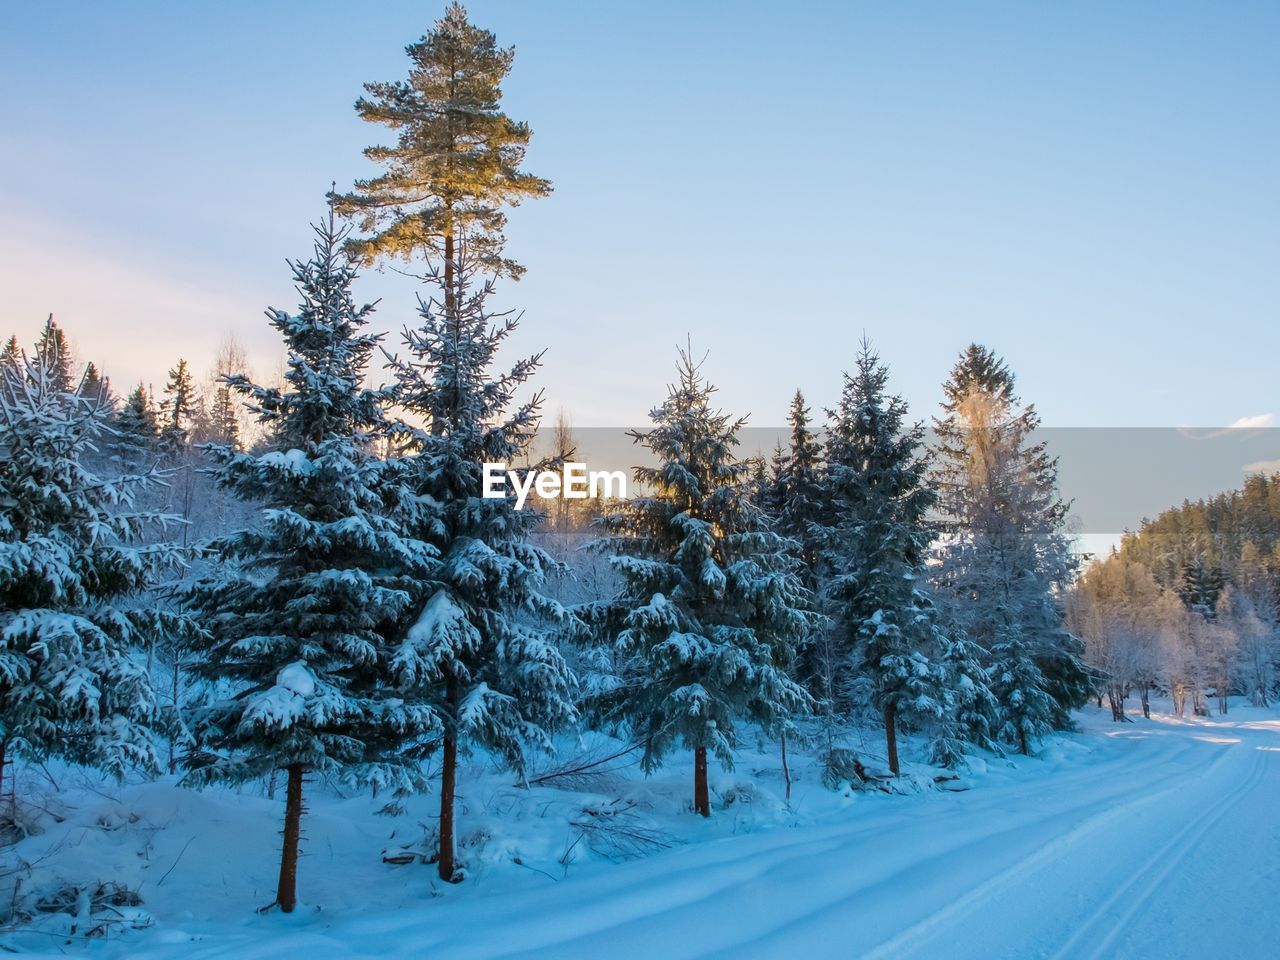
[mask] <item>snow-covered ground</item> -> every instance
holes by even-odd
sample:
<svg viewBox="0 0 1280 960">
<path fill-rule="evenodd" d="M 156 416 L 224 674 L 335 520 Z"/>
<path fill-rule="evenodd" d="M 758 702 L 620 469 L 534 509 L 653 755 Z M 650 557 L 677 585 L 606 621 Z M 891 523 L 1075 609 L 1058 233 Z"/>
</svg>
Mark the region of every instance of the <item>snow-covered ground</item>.
<svg viewBox="0 0 1280 960">
<path fill-rule="evenodd" d="M 298 912 L 290 916 L 254 912 L 274 894 L 280 804 L 248 792 L 192 792 L 164 782 L 105 789 L 66 772 L 41 801 L 65 818 L 7 851 L 31 864 L 22 889 L 54 889 L 63 881 L 115 881 L 139 892 L 144 904 L 119 912 L 150 926 L 132 931 L 117 923 L 87 948 L 93 956 L 147 958 L 383 957 L 387 956 L 639 958 L 823 956 L 893 958 L 1270 958 L 1280 955 L 1280 725 L 1277 713 L 1235 704 L 1229 717 L 1175 721 L 1164 714 L 1118 727 L 1093 707 L 1080 712 L 1081 733 L 1054 739 L 1036 759 L 990 760 L 947 790 L 921 788 L 900 796 L 835 794 L 818 784 L 816 764 L 802 757 L 790 807 L 781 800 L 781 779 L 774 753 L 745 754 L 736 772 L 718 775 L 715 817 L 708 823 L 686 812 L 690 770 L 676 765 L 645 781 L 632 767 L 566 789 L 511 787 L 510 777 L 477 766 L 465 771 L 461 858 L 470 876 L 463 885 L 440 884 L 429 865 L 383 863 L 383 850 L 412 850 L 422 842 L 434 797 L 418 799 L 401 815 L 380 817 L 368 796 L 339 799 L 314 786 L 307 816 Z M 63 938 L 70 916 L 40 917 L 33 932 L 7 935 L 0 945 L 60 954 L 85 949 Z"/>
</svg>

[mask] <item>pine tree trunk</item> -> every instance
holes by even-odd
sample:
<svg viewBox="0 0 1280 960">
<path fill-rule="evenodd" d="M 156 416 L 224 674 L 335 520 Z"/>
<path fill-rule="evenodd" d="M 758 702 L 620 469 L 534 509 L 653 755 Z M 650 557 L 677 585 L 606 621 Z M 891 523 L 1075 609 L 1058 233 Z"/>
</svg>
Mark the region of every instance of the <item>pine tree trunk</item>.
<svg viewBox="0 0 1280 960">
<path fill-rule="evenodd" d="M 1149 692 L 1148 687 L 1144 685 L 1141 692 L 1141 703 L 1143 715 L 1145 719 L 1150 719 L 1150 715 Z"/>
<path fill-rule="evenodd" d="M 1018 733 L 1020 751 L 1023 755 L 1030 756 L 1029 745 L 1025 730 L 1020 727 Z"/>
<path fill-rule="evenodd" d="M 703 817 L 710 817 L 709 793 L 707 771 L 707 752 L 705 747 L 699 746 L 695 750 L 694 810 Z"/>
<path fill-rule="evenodd" d="M 180 662 L 179 655 L 175 651 L 174 656 L 172 683 L 172 694 L 175 713 L 175 723 L 180 722 L 178 715 L 180 700 Z M 177 773 L 176 749 L 176 739 L 177 731 L 173 730 L 169 738 L 168 774 L 173 775 Z"/>
<path fill-rule="evenodd" d="M 900 774 L 896 735 L 896 703 L 891 700 L 885 702 L 883 709 L 888 762 L 891 773 L 896 777 Z"/>
<path fill-rule="evenodd" d="M 444 240 L 444 277 L 446 314 L 451 320 L 454 314 L 455 252 L 455 243 L 451 224 L 446 227 L 446 232 Z"/>
<path fill-rule="evenodd" d="M 451 727 L 445 737 L 443 746 L 440 803 L 438 872 L 441 879 L 447 882 L 455 882 L 454 811 L 456 784 L 457 748 L 456 728 Z M 451 722 L 456 719 L 458 693 L 457 680 L 450 676 L 447 682 L 447 699 L 450 706 Z"/>
<path fill-rule="evenodd" d="M 297 763 L 287 766 L 288 779 L 287 783 L 284 833 L 276 903 L 284 913 L 291 913 L 297 904 L 296 889 L 301 817 L 303 810 L 303 767 Z"/>
<path fill-rule="evenodd" d="M 782 769 L 785 785 L 785 798 L 789 802 L 791 794 L 791 778 L 789 773 L 789 769 L 787 755 L 786 734 L 782 733 L 780 738 L 781 744 L 781 757 Z"/>
</svg>

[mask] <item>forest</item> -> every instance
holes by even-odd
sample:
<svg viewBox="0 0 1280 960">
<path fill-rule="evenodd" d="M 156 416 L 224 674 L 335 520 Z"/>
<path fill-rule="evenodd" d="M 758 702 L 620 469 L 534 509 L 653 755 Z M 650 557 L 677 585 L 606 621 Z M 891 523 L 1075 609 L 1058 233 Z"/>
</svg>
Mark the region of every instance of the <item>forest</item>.
<svg viewBox="0 0 1280 960">
<path fill-rule="evenodd" d="M 515 298 L 524 269 L 504 243 L 507 208 L 551 196 L 553 183 L 524 169 L 530 126 L 505 114 L 500 98 L 514 56 L 455 3 L 408 52 L 405 78 L 368 83 L 355 111 L 387 139 L 366 149 L 371 176 L 317 199 L 313 248 L 289 262 L 298 302 L 266 310 L 286 356 L 283 370 L 254 374 L 233 338 L 215 357 L 180 357 L 150 385 L 113 383 L 107 364 L 77 355 L 75 324 L 50 316 L 33 345 L 10 336 L 0 356 L 0 794 L 0 828 L 9 844 L 42 828 L 35 784 L 50 763 L 200 790 L 229 785 L 278 802 L 278 879 L 266 908 L 288 914 L 306 900 L 306 814 L 313 794 L 358 790 L 393 814 L 425 794 L 435 808 L 421 857 L 443 884 L 463 884 L 471 876 L 456 809 L 468 775 L 483 763 L 521 787 L 553 770 L 568 781 L 602 760 L 572 747 L 588 732 L 607 736 L 648 775 L 689 756 L 686 816 L 712 819 L 725 806 L 712 777 L 757 743 L 778 758 L 789 803 L 797 757 L 813 758 L 824 790 L 847 794 L 947 788 L 979 757 L 1034 757 L 1091 702 L 1125 725 L 1131 697 L 1149 717 L 1153 698 L 1170 697 L 1175 716 L 1226 713 L 1232 694 L 1266 707 L 1280 695 L 1280 475 L 1249 475 L 1242 488 L 1141 521 L 1108 556 L 1082 559 L 1069 532 L 1056 461 L 1037 437 L 1040 419 L 997 350 L 973 343 L 954 360 L 939 410 L 909 410 L 871 340 L 831 365 L 841 393 L 832 410 L 811 409 L 802 384 L 786 414 L 790 439 L 767 457 L 743 448 L 744 419 L 717 406 L 714 351 L 674 350 L 672 370 L 654 370 L 650 421 L 630 434 L 649 465 L 634 469 L 631 498 L 541 502 L 538 510 L 481 494 L 485 462 L 541 468 L 571 460 L 576 443 L 568 418 L 545 425 L 537 321 L 494 306 L 495 289 Z M 80 892 L 58 902 L 11 872 L 4 921 L 13 928 L 59 908 L 84 929 L 104 929 L 111 904 Z M 386 262 L 421 278 L 416 304 L 362 303 L 358 276 Z M 411 316 L 397 337 L 370 332 L 375 315 Z M 552 438 L 549 458 L 530 461 L 538 435 Z"/>
</svg>

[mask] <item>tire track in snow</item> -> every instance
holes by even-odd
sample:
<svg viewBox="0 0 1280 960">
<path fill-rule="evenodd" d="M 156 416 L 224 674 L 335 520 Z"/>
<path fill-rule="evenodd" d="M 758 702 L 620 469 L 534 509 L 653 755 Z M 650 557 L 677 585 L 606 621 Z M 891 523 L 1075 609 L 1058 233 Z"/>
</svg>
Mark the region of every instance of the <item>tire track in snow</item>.
<svg viewBox="0 0 1280 960">
<path fill-rule="evenodd" d="M 1112 957 L 1111 948 L 1128 924 L 1147 904 L 1159 889 L 1159 885 L 1189 857 L 1206 835 L 1249 795 L 1264 778 L 1268 754 L 1255 746 L 1256 757 L 1253 768 L 1224 803 L 1206 808 L 1204 812 L 1188 822 L 1156 850 L 1145 865 L 1132 874 L 1094 909 L 1071 937 L 1051 956 L 1049 960 L 1064 960 L 1085 954 L 1073 954 L 1074 950 L 1086 940 L 1105 922 L 1111 924 L 1102 939 L 1087 955 L 1092 958 Z M 1108 914 L 1141 884 L 1143 884 L 1127 907 L 1114 919 Z"/>
<path fill-rule="evenodd" d="M 1072 849 L 1078 841 L 1145 807 L 1153 805 L 1166 796 L 1186 786 L 1177 770 L 1168 777 L 1165 787 L 1093 815 L 1030 854 L 999 871 L 946 906 L 928 915 L 861 955 L 862 960 L 898 960 L 932 936 L 938 935 L 945 924 L 964 919 L 1031 874 L 1054 862 L 1061 855 Z M 1201 773 L 1210 774 L 1232 757 L 1235 750 L 1223 750 Z"/>
</svg>

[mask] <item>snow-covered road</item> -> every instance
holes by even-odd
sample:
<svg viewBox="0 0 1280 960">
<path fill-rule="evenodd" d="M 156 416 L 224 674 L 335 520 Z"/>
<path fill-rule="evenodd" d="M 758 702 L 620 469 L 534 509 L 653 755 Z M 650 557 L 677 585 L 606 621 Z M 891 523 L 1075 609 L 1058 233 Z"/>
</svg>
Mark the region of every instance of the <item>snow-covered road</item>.
<svg viewBox="0 0 1280 960">
<path fill-rule="evenodd" d="M 548 886 L 424 903 L 420 909 L 376 910 L 267 927 L 254 923 L 254 933 L 182 944 L 181 956 L 191 958 L 438 956 L 458 960 L 507 957 L 601 958 L 788 957 L 948 958 L 1228 958 L 1249 960 L 1280 957 L 1280 720 L 1241 718 L 1177 721 L 1166 718 L 1114 728 L 1095 723 L 1093 759 L 1006 782 L 985 782 L 973 791 L 854 806 L 846 820 L 690 844 L 648 859 L 569 876 Z M 139 951 L 138 956 L 171 956 L 162 949 Z"/>
<path fill-rule="evenodd" d="M 1116 735 L 1150 741 L 1114 759 L 1024 786 L 954 795 L 843 825 L 735 838 L 618 868 L 612 875 L 565 883 L 517 903 L 461 902 L 445 926 L 402 918 L 403 935 L 428 954 L 462 957 L 766 957 L 797 956 L 973 958 L 1199 957 L 1270 958 L 1280 951 L 1280 733 L 1274 723 L 1223 722 L 1127 727 Z M 385 921 L 370 923 L 370 940 L 386 936 Z"/>
</svg>

